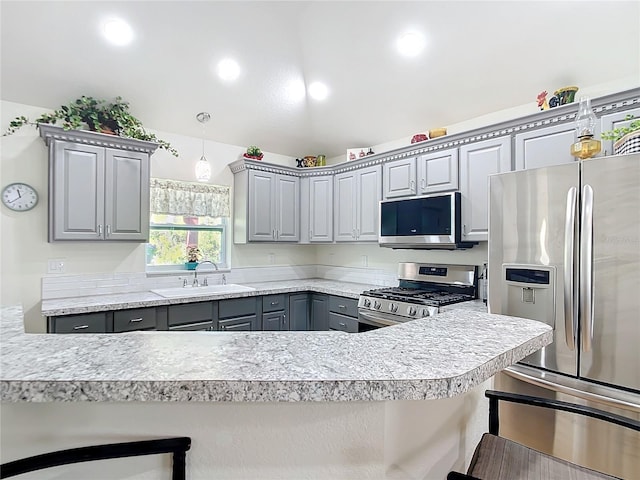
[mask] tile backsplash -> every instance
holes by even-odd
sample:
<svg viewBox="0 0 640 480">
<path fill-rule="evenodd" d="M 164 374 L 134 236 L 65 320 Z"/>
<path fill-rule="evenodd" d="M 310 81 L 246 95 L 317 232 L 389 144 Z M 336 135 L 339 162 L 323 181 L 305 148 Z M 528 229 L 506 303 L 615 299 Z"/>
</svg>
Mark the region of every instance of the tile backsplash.
<svg viewBox="0 0 640 480">
<path fill-rule="evenodd" d="M 193 278 L 193 272 L 164 274 L 129 273 L 114 273 L 75 275 L 50 275 L 42 277 L 42 299 L 49 299 L 84 296 L 116 294 L 146 291 L 153 288 L 174 287 L 181 286 L 184 278 L 190 283 Z M 227 283 L 236 283 L 240 284 L 316 278 L 384 286 L 397 285 L 396 273 L 380 269 L 347 267 L 324 265 L 305 265 L 275 266 L 271 265 L 262 267 L 242 267 L 223 272 L 198 271 L 199 278 L 207 277 L 210 284 L 218 284 L 222 282 L 222 274 L 226 276 Z"/>
</svg>

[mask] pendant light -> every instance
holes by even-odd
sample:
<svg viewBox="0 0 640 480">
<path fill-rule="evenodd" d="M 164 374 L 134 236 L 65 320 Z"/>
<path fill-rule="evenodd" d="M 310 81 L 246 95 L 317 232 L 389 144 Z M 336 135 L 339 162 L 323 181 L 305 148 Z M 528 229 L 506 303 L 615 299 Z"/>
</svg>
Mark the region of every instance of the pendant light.
<svg viewBox="0 0 640 480">
<path fill-rule="evenodd" d="M 200 159 L 196 164 L 195 171 L 197 181 L 202 182 L 206 182 L 210 179 L 211 175 L 211 167 L 205 156 L 204 150 L 205 138 L 204 124 L 210 120 L 210 114 L 206 112 L 201 112 L 196 115 L 196 119 L 202 124 L 202 155 Z"/>
</svg>

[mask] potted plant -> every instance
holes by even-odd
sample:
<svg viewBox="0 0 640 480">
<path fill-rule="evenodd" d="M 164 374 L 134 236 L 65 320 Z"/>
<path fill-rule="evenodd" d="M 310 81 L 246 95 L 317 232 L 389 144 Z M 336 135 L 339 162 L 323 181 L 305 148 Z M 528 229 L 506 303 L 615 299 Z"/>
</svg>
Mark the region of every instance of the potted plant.
<svg viewBox="0 0 640 480">
<path fill-rule="evenodd" d="M 187 245 L 187 261 L 185 264 L 187 270 L 195 270 L 202 255 L 200 250 L 197 245 Z"/>
<path fill-rule="evenodd" d="M 246 158 L 248 158 L 258 160 L 262 160 L 263 156 L 263 154 L 260 149 L 259 147 L 252 145 L 248 147 L 247 146 L 247 151 L 242 155 Z"/>
<path fill-rule="evenodd" d="M 20 116 L 11 121 L 4 136 L 13 134 L 20 128 L 27 124 L 38 126 L 38 124 L 55 124 L 60 122 L 62 127 L 66 130 L 87 128 L 91 131 L 116 135 L 124 137 L 158 143 L 159 147 L 166 150 L 177 158 L 178 153 L 169 143 L 156 137 L 154 134 L 146 132 L 141 121 L 132 115 L 129 111 L 129 103 L 118 96 L 112 103 L 104 100 L 98 100 L 89 96 L 82 96 L 69 104 L 63 105 L 52 113 L 44 113 L 32 122 L 26 116 Z"/>
<path fill-rule="evenodd" d="M 625 154 L 637 152 L 640 152 L 640 119 L 633 120 L 635 115 L 626 115 L 624 120 L 627 121 L 632 120 L 628 125 L 604 132 L 600 135 L 602 139 L 614 141 L 614 154 Z"/>
</svg>

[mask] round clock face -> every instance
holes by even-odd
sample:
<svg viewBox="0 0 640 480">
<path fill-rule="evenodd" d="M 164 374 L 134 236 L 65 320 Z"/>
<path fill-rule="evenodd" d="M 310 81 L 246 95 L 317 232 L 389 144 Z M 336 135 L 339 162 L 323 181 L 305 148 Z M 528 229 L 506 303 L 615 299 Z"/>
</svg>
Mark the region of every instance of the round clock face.
<svg viewBox="0 0 640 480">
<path fill-rule="evenodd" d="M 13 183 L 6 186 L 2 191 L 2 203 L 13 211 L 27 211 L 35 207 L 38 201 L 38 195 L 34 188 L 24 183 Z"/>
</svg>

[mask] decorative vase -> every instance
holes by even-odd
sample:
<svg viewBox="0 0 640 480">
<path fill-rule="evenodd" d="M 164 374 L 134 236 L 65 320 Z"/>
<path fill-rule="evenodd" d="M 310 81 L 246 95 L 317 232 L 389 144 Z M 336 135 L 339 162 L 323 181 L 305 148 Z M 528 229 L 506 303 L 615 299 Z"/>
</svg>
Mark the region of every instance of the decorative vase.
<svg viewBox="0 0 640 480">
<path fill-rule="evenodd" d="M 185 262 L 186 269 L 189 270 L 195 270 L 198 264 L 199 263 L 195 261 L 193 262 Z"/>
<path fill-rule="evenodd" d="M 629 133 L 625 135 L 618 140 L 614 144 L 614 154 L 619 155 L 634 153 L 640 152 L 640 129 Z"/>
</svg>

